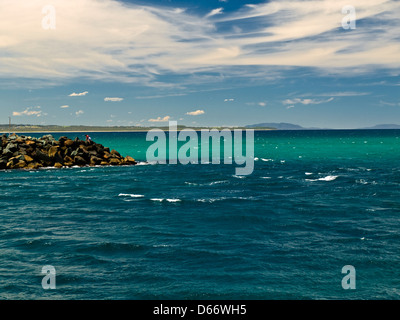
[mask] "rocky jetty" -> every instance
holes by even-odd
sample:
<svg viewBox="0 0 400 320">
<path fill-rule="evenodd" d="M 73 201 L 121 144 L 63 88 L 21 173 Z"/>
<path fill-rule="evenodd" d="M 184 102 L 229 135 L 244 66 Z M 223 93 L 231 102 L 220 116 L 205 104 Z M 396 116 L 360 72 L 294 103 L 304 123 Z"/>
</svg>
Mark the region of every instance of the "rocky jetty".
<svg viewBox="0 0 400 320">
<path fill-rule="evenodd" d="M 8 136 L 4 134 L 1 136 L 0 149 L 0 169 L 38 169 L 42 167 L 54 167 L 59 168 L 77 166 L 94 166 L 99 165 L 106 166 L 129 165 L 136 165 L 136 160 L 129 156 L 124 157 L 118 152 L 91 141 L 84 141 L 77 138 L 73 140 L 63 136 L 57 140 L 51 135 L 45 135 L 40 138 L 14 135 Z"/>
</svg>

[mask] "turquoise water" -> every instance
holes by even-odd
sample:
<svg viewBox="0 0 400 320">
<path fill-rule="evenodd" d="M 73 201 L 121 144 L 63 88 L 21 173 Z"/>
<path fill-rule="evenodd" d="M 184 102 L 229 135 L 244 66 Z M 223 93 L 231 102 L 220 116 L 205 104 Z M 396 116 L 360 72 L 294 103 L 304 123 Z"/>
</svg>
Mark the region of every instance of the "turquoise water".
<svg viewBox="0 0 400 320">
<path fill-rule="evenodd" d="M 396 130 L 344 131 L 297 131 L 255 132 L 255 171 L 250 176 L 235 176 L 235 165 L 140 165 L 133 167 L 93 167 L 28 171 L 0 171 L 0 299 L 398 299 L 400 295 L 400 278 L 398 268 L 400 257 L 400 162 L 400 131 Z M 152 142 L 146 142 L 146 133 L 90 133 L 93 140 L 144 162 L 147 148 Z M 41 283 L 44 276 L 41 271 L 46 264 L 56 268 L 56 290 L 43 290 Z M 356 290 L 342 289 L 342 268 L 350 264 L 356 269 Z M 70 133 L 70 138 L 84 134 Z"/>
</svg>

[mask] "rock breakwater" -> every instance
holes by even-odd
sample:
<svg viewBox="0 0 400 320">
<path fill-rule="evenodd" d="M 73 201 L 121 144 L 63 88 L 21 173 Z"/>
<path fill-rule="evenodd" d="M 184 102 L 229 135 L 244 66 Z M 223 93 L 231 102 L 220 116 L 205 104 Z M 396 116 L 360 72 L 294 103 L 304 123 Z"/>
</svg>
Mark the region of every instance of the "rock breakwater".
<svg viewBox="0 0 400 320">
<path fill-rule="evenodd" d="M 13 135 L 8 136 L 3 134 L 0 141 L 0 169 L 38 169 L 44 167 L 54 167 L 59 168 L 77 166 L 94 166 L 98 165 L 105 166 L 134 165 L 138 163 L 130 156 L 123 157 L 119 152 L 92 141 L 82 141 L 78 137 L 73 140 L 65 136 L 60 137 L 57 141 L 52 135 L 45 135 L 39 138 L 23 136 Z"/>
</svg>

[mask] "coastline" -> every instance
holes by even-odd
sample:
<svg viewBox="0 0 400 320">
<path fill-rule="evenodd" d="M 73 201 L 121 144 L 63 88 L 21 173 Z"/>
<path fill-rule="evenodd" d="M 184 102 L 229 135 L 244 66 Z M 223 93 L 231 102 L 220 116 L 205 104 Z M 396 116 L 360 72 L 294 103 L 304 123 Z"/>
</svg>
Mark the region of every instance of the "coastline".
<svg viewBox="0 0 400 320">
<path fill-rule="evenodd" d="M 87 129 L 79 130 L 37 130 L 33 131 L 19 130 L 11 130 L 11 134 L 15 133 L 16 134 L 42 133 L 107 133 L 111 133 L 116 132 L 114 133 L 129 132 L 136 132 L 138 133 L 143 132 L 147 132 L 154 129 L 160 129 L 166 131 L 170 129 L 162 127 L 154 128 L 148 128 L 141 130 L 140 129 L 136 130 L 91 130 Z M 221 130 L 223 128 L 189 128 L 179 129 L 178 127 L 178 132 L 185 129 L 192 129 L 196 131 L 200 131 L 204 129 L 210 130 L 215 129 Z M 268 129 L 252 129 L 255 131 L 277 131 L 276 129 L 272 129 L 266 128 Z M 0 134 L 9 134 L 9 131 L 0 131 Z M 250 128 L 233 128 L 238 129 L 245 130 Z"/>
</svg>

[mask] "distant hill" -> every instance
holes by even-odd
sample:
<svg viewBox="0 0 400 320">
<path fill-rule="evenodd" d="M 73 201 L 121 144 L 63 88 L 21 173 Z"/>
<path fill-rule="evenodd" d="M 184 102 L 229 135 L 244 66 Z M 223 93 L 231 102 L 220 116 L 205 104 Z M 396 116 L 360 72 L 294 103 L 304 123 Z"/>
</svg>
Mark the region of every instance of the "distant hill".
<svg viewBox="0 0 400 320">
<path fill-rule="evenodd" d="M 254 128 L 252 129 L 259 128 L 267 128 L 281 130 L 302 130 L 307 129 L 299 125 L 288 123 L 258 123 L 260 124 L 248 125 L 247 124 L 246 128 Z"/>
<path fill-rule="evenodd" d="M 378 124 L 380 125 L 376 125 L 372 127 L 360 128 L 363 129 L 400 129 L 400 125 L 394 124 Z"/>
</svg>

